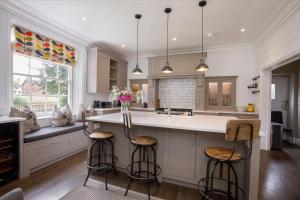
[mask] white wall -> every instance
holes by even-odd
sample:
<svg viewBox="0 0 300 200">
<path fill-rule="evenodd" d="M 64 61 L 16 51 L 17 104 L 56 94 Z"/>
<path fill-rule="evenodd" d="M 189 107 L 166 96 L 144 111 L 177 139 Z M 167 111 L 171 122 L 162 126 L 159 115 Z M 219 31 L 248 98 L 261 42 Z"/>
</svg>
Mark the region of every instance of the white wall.
<svg viewBox="0 0 300 200">
<path fill-rule="evenodd" d="M 249 103 L 258 103 L 257 96 L 259 95 L 254 95 L 248 90 L 247 86 L 252 83 L 252 78 L 258 75 L 257 69 L 257 61 L 253 49 L 249 47 L 243 47 L 239 48 L 224 48 L 220 49 L 208 50 L 207 64 L 209 65 L 209 70 L 205 76 L 238 76 L 237 83 L 237 91 L 236 106 L 245 106 Z M 128 79 L 142 79 L 147 78 L 148 74 L 148 61 L 145 55 L 141 60 L 141 67 L 144 73 L 141 75 L 133 75 L 131 72 L 134 67 L 136 62 L 135 57 L 128 58 Z"/>
</svg>

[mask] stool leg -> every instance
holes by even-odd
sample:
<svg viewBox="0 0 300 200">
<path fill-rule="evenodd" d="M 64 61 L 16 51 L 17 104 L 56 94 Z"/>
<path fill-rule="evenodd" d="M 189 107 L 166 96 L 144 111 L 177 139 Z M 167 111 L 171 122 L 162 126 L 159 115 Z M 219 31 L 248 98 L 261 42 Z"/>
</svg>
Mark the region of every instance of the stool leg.
<svg viewBox="0 0 300 200">
<path fill-rule="evenodd" d="M 153 161 L 154 165 L 153 168 L 154 166 L 153 173 L 154 171 L 155 180 L 157 184 L 157 186 L 158 188 L 160 184 L 159 183 L 157 176 L 157 171 L 156 164 L 157 166 L 156 152 L 155 148 L 152 144 L 151 148 L 153 152 Z"/>
<path fill-rule="evenodd" d="M 150 194 L 150 186 L 151 185 L 147 184 L 147 190 L 148 196 L 148 200 L 150 200 L 151 195 Z"/>
<path fill-rule="evenodd" d="M 89 157 L 89 164 L 91 167 L 92 163 L 92 156 L 93 148 L 96 143 L 95 141 L 94 144 L 93 142 L 90 148 Z M 84 182 L 84 186 L 86 186 L 87 181 L 91 173 L 91 169 L 89 167 L 88 169 L 88 173 L 86 177 Z"/>
<path fill-rule="evenodd" d="M 107 181 L 107 168 L 106 153 L 106 148 L 105 141 L 102 141 L 103 150 L 104 160 L 104 172 L 105 184 L 106 190 L 108 190 Z"/>
<path fill-rule="evenodd" d="M 214 174 L 217 167 L 219 163 L 219 162 L 218 160 L 215 164 L 215 165 L 210 177 L 211 181 L 210 179 L 210 190 L 214 189 L 213 188 L 214 178 Z"/>
<path fill-rule="evenodd" d="M 129 182 L 126 188 L 126 192 L 125 192 L 124 196 L 127 196 L 128 191 L 131 185 L 133 180 L 131 179 L 133 178 L 130 178 Z"/>
<path fill-rule="evenodd" d="M 212 161 L 210 158 L 207 163 L 206 176 L 205 190 L 205 194 L 209 193 L 208 192 L 208 188 L 210 175 L 210 166 Z"/>
<path fill-rule="evenodd" d="M 230 168 L 231 168 L 234 175 L 235 181 L 235 200 L 238 200 L 239 198 L 239 188 L 238 177 L 236 172 L 234 168 L 231 163 L 228 163 Z"/>
<path fill-rule="evenodd" d="M 227 188 L 228 186 L 227 191 L 228 192 L 227 195 L 229 200 L 231 197 L 231 170 L 229 164 L 227 163 L 228 178 L 227 179 L 228 183 L 227 181 Z"/>
<path fill-rule="evenodd" d="M 108 140 L 111 145 L 112 157 L 112 162 L 111 160 L 112 164 L 112 168 L 116 176 L 117 174 L 118 176 L 118 173 L 115 167 L 115 160 L 114 149 L 114 145 L 112 141 L 113 140 Z"/>
<path fill-rule="evenodd" d="M 140 177 L 141 167 L 141 163 L 142 159 L 141 161 L 142 153 L 142 147 L 140 147 L 139 150 L 139 155 L 138 168 L 138 177 Z"/>
</svg>

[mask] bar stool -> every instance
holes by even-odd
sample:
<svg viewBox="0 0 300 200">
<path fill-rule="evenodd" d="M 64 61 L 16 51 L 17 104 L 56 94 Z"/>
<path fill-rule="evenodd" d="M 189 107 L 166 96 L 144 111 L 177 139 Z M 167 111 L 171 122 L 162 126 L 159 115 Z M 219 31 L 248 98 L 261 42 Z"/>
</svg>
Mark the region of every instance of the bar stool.
<svg viewBox="0 0 300 200">
<path fill-rule="evenodd" d="M 159 183 L 157 178 L 160 174 L 161 170 L 160 166 L 157 164 L 155 147 L 157 143 L 157 139 L 153 137 L 147 136 L 140 136 L 130 137 L 130 133 L 132 128 L 131 117 L 130 111 L 123 114 L 124 132 L 125 136 L 129 139 L 130 143 L 135 146 L 135 148 L 131 155 L 131 164 L 127 167 L 126 172 L 129 178 L 129 182 L 126 188 L 125 196 L 127 196 L 128 191 L 133 181 L 136 181 L 147 186 L 148 199 L 150 200 L 150 186 L 154 181 L 159 187 Z M 151 155 L 149 151 L 152 151 L 152 162 L 150 159 Z M 136 153 L 138 158 L 139 159 L 135 160 Z"/>
<path fill-rule="evenodd" d="M 116 169 L 115 168 L 115 163 L 117 159 L 114 154 L 114 145 L 112 141 L 114 135 L 112 132 L 106 131 L 101 131 L 89 132 L 88 128 L 87 127 L 87 123 L 86 118 L 84 113 L 82 113 L 83 128 L 85 134 L 91 141 L 89 149 L 89 157 L 86 161 L 85 164 L 88 170 L 88 173 L 84 183 L 85 187 L 87 182 L 89 178 L 89 177 L 92 172 L 100 173 L 104 173 L 106 191 L 107 189 L 108 191 L 107 182 L 107 172 L 113 170 L 116 176 L 118 174 Z M 111 155 L 107 154 L 107 144 L 110 144 L 111 150 Z M 95 146 L 98 146 L 99 150 L 98 154 L 94 155 L 95 152 L 93 151 Z M 107 162 L 107 157 L 111 157 L 110 162 L 108 160 Z"/>
<path fill-rule="evenodd" d="M 235 169 L 233 165 L 240 162 L 244 160 L 250 159 L 252 154 L 252 147 L 253 139 L 259 137 L 260 124 L 260 120 L 256 119 L 250 119 L 248 120 L 232 120 L 228 121 L 226 130 L 225 139 L 228 142 L 233 142 L 233 148 L 215 147 L 210 147 L 205 149 L 204 152 L 205 156 L 208 157 L 207 167 L 206 172 L 206 177 L 202 178 L 198 183 L 199 189 L 203 197 L 202 199 L 221 199 L 225 197 L 226 199 L 235 200 L 239 200 L 239 191 L 242 191 L 245 195 L 245 191 L 239 186 L 238 176 Z M 214 186 L 214 181 L 225 182 L 227 186 L 227 190 L 216 188 Z M 223 178 L 223 166 L 227 164 L 227 178 Z M 215 177 L 215 172 L 218 165 L 220 168 L 219 177 Z M 234 198 L 232 195 L 232 186 L 234 186 Z M 213 163 L 214 163 L 212 173 L 210 168 Z M 232 171 L 234 182 L 231 179 Z M 241 146 L 240 150 L 236 150 Z"/>
</svg>

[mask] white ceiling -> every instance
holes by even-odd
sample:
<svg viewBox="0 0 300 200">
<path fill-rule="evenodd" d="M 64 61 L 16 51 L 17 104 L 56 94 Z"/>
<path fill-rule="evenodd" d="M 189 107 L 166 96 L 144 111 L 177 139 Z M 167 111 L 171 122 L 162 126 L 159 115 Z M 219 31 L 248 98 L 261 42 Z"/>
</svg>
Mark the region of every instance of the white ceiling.
<svg viewBox="0 0 300 200">
<path fill-rule="evenodd" d="M 137 12 L 143 15 L 140 23 L 140 51 L 144 53 L 150 53 L 164 51 L 166 47 L 166 15 L 163 8 L 169 7 L 173 9 L 170 18 L 170 50 L 176 50 L 193 49 L 201 47 L 201 9 L 198 5 L 199 0 L 20 0 L 40 13 L 42 13 L 53 22 L 63 25 L 74 32 L 84 36 L 95 43 L 104 44 L 118 52 L 127 56 L 136 52 L 136 20 L 134 16 Z M 205 30 L 205 34 L 209 33 L 213 33 L 214 37 L 205 37 L 205 47 L 214 47 L 241 44 L 250 44 L 258 34 L 262 32 L 267 25 L 278 12 L 285 7 L 284 2 L 288 4 L 288 0 L 208 0 L 208 3 L 204 10 Z M 247 29 L 244 33 L 239 32 L 241 28 Z M 82 17 L 86 17 L 88 21 L 82 21 Z M 178 41 L 172 41 L 172 37 L 176 37 Z M 126 48 L 121 47 L 122 44 L 126 44 Z"/>
</svg>

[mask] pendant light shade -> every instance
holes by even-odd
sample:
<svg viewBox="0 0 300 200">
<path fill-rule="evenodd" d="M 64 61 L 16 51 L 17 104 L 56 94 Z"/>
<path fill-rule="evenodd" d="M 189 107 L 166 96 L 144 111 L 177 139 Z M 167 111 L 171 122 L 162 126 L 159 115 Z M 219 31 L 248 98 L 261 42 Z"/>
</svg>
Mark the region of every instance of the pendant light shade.
<svg viewBox="0 0 300 200">
<path fill-rule="evenodd" d="M 139 20 L 141 19 L 142 15 L 140 14 L 136 14 L 135 17 L 137 20 L 137 53 L 136 51 L 137 55 L 137 61 L 136 66 L 133 70 L 132 72 L 134 75 L 138 75 L 143 73 L 142 71 L 139 67 L 139 63 L 138 63 L 139 61 L 139 57 L 138 59 L 139 53 L 138 55 L 139 51 L 139 45 L 138 41 L 139 37 L 138 39 L 139 33 L 138 35 L 139 31 Z"/>
<path fill-rule="evenodd" d="M 200 61 L 200 64 L 196 67 L 196 71 L 199 72 L 204 72 L 208 71 L 209 68 L 207 64 L 205 64 L 204 54 L 203 49 L 204 49 L 203 46 L 204 45 L 203 38 L 204 37 L 203 32 L 203 20 L 204 22 L 203 10 L 207 3 L 207 1 L 205 0 L 201 0 L 199 3 L 199 5 L 202 9 L 202 57 Z"/>
<path fill-rule="evenodd" d="M 168 40 L 169 34 L 169 14 L 170 14 L 172 10 L 171 8 L 167 8 L 166 7 L 165 12 L 167 15 L 167 59 L 165 65 L 162 69 L 162 72 L 165 73 L 172 73 L 173 71 L 173 69 L 169 66 L 168 53 L 168 48 L 169 38 Z"/>
<path fill-rule="evenodd" d="M 204 72 L 208 71 L 208 65 L 206 64 L 205 63 L 204 59 L 201 59 L 200 64 L 196 67 L 196 71 L 199 72 Z"/>
</svg>

